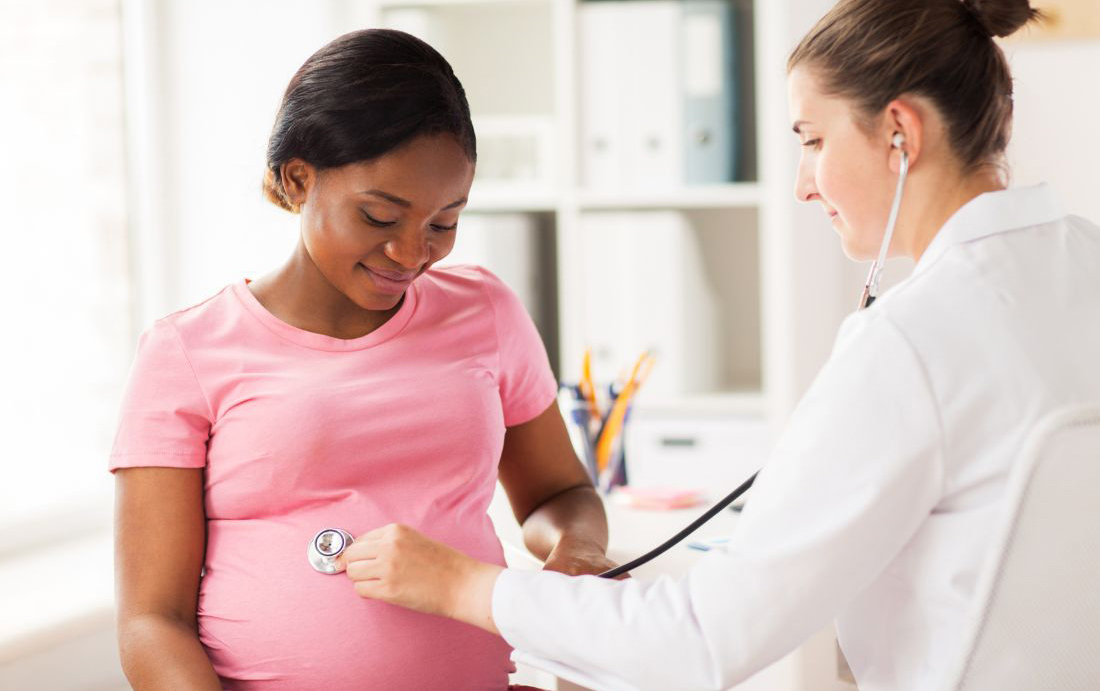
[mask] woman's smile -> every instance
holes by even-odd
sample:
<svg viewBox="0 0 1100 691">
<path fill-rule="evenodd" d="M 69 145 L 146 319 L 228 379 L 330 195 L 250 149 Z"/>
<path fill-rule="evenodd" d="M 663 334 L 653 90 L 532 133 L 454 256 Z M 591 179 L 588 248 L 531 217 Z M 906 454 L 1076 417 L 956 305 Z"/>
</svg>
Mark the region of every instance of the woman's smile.
<svg viewBox="0 0 1100 691">
<path fill-rule="evenodd" d="M 385 293 L 401 294 L 406 290 L 416 276 L 415 272 L 411 273 L 397 272 L 379 269 L 375 269 L 359 262 L 358 267 L 362 268 L 372 281 L 376 289 Z"/>
</svg>

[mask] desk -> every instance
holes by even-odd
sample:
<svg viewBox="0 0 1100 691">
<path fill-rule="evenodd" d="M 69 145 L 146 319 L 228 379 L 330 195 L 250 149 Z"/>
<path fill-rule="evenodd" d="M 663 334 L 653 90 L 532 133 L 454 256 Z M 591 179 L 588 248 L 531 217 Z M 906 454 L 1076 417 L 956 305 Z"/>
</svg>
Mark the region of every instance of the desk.
<svg viewBox="0 0 1100 691">
<path fill-rule="evenodd" d="M 680 530 L 703 512 L 708 505 L 687 509 L 665 511 L 630 509 L 608 499 L 605 503 L 610 532 L 609 557 L 619 563 L 624 563 L 653 548 Z M 489 511 L 503 545 L 509 566 L 517 568 L 538 568 L 523 546 L 521 527 L 517 525 L 503 491 L 498 487 Z M 737 691 L 797 691 L 802 689 L 804 671 L 800 667 L 799 651 L 795 651 L 736 687 Z M 651 562 L 635 570 L 633 576 L 645 580 L 665 574 L 681 576 L 704 554 L 681 543 Z M 539 671 L 521 668 L 513 678 L 514 682 L 561 691 L 586 691 L 580 687 Z M 692 538 L 724 536 L 731 533 L 739 515 L 727 509 L 696 531 Z M 805 688 L 829 688 L 822 684 Z"/>
</svg>

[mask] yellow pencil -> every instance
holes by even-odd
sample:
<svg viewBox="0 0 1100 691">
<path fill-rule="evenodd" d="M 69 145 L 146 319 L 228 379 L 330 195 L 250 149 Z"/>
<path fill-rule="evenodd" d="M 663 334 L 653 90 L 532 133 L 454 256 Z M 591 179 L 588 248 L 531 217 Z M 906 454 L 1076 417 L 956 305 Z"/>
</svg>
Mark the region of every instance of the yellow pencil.
<svg viewBox="0 0 1100 691">
<path fill-rule="evenodd" d="M 626 414 L 632 399 L 641 385 L 648 377 L 653 367 L 655 360 L 647 351 L 640 356 L 635 365 L 629 379 L 613 405 L 597 442 L 596 454 L 597 470 L 602 473 L 609 465 L 614 441 L 621 434 Z"/>
</svg>

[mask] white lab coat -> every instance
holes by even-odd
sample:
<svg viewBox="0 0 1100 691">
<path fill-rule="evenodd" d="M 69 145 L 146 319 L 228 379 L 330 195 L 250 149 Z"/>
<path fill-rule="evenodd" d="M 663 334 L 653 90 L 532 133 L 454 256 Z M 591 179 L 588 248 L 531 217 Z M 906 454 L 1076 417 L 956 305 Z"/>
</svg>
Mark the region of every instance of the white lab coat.
<svg viewBox="0 0 1100 691">
<path fill-rule="evenodd" d="M 493 617 L 504 638 L 522 653 L 582 671 L 615 689 L 726 689 L 767 666 L 835 619 L 840 643 L 862 691 L 912 691 L 936 688 L 957 649 L 975 583 L 1002 505 L 1007 475 L 1032 424 L 1056 406 L 1100 399 L 1100 227 L 1060 212 L 1046 185 L 981 195 L 960 209 L 939 232 L 908 279 L 843 323 L 831 357 L 797 408 L 758 479 L 726 550 L 709 553 L 681 580 L 611 582 L 593 577 L 570 578 L 554 573 L 506 570 L 493 592 Z"/>
</svg>

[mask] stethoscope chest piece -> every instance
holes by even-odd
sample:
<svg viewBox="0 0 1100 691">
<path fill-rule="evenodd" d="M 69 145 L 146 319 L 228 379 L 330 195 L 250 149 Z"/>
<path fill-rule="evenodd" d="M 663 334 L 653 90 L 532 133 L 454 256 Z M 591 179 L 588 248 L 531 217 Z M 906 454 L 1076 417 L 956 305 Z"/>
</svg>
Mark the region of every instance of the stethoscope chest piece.
<svg viewBox="0 0 1100 691">
<path fill-rule="evenodd" d="M 354 540 L 353 536 L 347 531 L 336 528 L 327 528 L 318 532 L 310 542 L 307 551 L 308 560 L 313 569 L 321 573 L 328 574 L 341 573 L 344 569 L 342 565 L 338 563 L 338 557 L 351 545 Z"/>
</svg>

